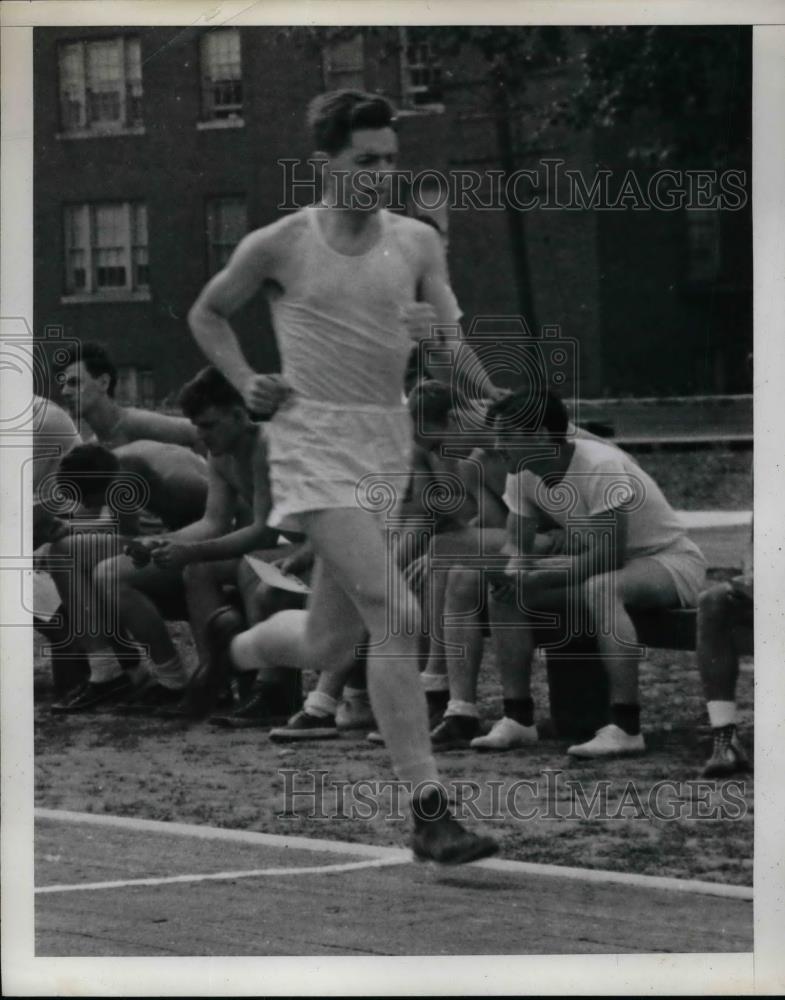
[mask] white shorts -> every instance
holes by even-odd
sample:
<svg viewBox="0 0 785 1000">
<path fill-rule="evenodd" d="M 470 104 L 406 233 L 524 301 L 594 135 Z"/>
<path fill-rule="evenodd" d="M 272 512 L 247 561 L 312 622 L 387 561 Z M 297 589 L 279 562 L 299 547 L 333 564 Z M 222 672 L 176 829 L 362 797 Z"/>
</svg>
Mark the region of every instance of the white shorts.
<svg viewBox="0 0 785 1000">
<path fill-rule="evenodd" d="M 685 537 L 666 549 L 648 556 L 659 563 L 667 570 L 674 582 L 682 607 L 687 608 L 697 607 L 699 593 L 706 588 L 707 562 L 699 548 L 689 538 Z"/>
<path fill-rule="evenodd" d="M 297 515 L 310 511 L 340 508 L 355 508 L 378 514 L 387 512 L 405 492 L 410 477 L 413 436 L 412 420 L 405 406 L 345 405 L 309 400 L 294 395 L 276 412 L 268 427 L 268 454 L 273 507 L 268 523 L 275 527 L 297 525 Z"/>
</svg>

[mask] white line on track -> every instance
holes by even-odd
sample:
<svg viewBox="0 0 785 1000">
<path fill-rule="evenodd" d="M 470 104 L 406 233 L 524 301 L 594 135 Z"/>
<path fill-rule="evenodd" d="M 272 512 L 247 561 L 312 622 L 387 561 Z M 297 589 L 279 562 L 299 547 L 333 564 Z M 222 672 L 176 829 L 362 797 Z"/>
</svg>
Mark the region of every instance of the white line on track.
<svg viewBox="0 0 785 1000">
<path fill-rule="evenodd" d="M 378 858 L 370 860 L 318 866 L 271 868 L 241 871 L 228 871 L 205 874 L 196 874 L 74 884 L 55 885 L 39 887 L 34 890 L 36 894 L 99 890 L 143 886 L 157 886 L 184 883 L 225 880 L 234 880 L 267 876 L 282 876 L 336 873 L 364 869 L 386 867 L 406 863 L 410 860 L 408 856 L 404 858 Z"/>
<path fill-rule="evenodd" d="M 203 826 L 106 815 L 54 810 L 40 808 L 35 810 L 35 819 L 120 828 L 148 833 L 155 833 L 269 846 L 282 849 L 324 852 L 385 860 L 392 864 L 412 861 L 410 851 L 395 848 L 355 843 Z M 490 858 L 473 863 L 473 867 L 483 868 L 508 874 L 524 874 L 539 877 L 553 877 L 600 884 L 619 884 L 633 887 L 708 895 L 752 901 L 754 892 L 751 887 L 696 880 L 589 869 Z M 312 871 L 327 871 L 328 865 Z M 283 869 L 276 869 L 277 874 L 283 873 Z"/>
</svg>

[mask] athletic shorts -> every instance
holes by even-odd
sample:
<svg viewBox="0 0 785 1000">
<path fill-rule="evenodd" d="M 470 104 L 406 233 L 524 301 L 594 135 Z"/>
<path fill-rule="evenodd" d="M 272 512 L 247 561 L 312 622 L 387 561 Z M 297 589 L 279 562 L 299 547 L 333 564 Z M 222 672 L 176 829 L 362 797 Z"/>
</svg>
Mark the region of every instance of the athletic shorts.
<svg viewBox="0 0 785 1000">
<path fill-rule="evenodd" d="M 688 538 L 684 537 L 665 550 L 648 556 L 666 569 L 674 582 L 682 608 L 697 608 L 699 594 L 706 588 L 707 563 L 699 548 Z"/>
<path fill-rule="evenodd" d="M 268 523 L 275 527 L 297 528 L 299 514 L 325 509 L 354 508 L 386 516 L 406 490 L 410 475 L 413 434 L 411 418 L 405 406 L 344 405 L 308 400 L 294 395 L 277 411 L 268 426 L 268 454 L 273 507 Z"/>
</svg>

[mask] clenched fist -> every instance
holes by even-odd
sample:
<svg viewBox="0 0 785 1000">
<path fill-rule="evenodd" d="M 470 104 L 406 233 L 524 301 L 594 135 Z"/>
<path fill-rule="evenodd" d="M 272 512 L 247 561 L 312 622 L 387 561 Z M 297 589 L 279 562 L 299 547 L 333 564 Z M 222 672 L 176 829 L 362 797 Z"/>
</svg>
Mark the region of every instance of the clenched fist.
<svg viewBox="0 0 785 1000">
<path fill-rule="evenodd" d="M 437 322 L 437 314 L 433 306 L 426 302 L 414 302 L 402 307 L 400 315 L 404 326 L 412 341 L 418 343 L 433 336 L 433 328 Z"/>
<path fill-rule="evenodd" d="M 292 390 L 281 374 L 254 374 L 248 378 L 242 389 L 243 399 L 247 409 L 252 413 L 263 415 L 270 415 L 274 413 L 289 395 Z"/>
</svg>

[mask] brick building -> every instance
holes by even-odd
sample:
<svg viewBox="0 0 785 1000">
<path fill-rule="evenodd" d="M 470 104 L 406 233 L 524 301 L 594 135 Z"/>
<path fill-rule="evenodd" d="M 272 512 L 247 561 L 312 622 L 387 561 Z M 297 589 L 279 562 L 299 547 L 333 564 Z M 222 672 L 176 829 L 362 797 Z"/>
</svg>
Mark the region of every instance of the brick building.
<svg viewBox="0 0 785 1000">
<path fill-rule="evenodd" d="M 477 170 L 485 177 L 475 196 L 488 202 L 488 172 L 499 168 L 494 122 L 478 105 L 475 82 L 483 68 L 466 59 L 438 62 L 424 45 L 410 43 L 404 29 L 339 39 L 320 47 L 308 33 L 265 28 L 36 28 L 34 32 L 35 128 L 35 335 L 57 326 L 70 335 L 105 342 L 121 367 L 121 397 L 147 403 L 167 397 L 203 362 L 187 328 L 186 313 L 208 277 L 222 266 L 243 233 L 277 219 L 285 193 L 281 161 L 310 155 L 302 110 L 316 92 L 341 86 L 361 86 L 387 93 L 401 109 L 402 166 L 413 170 Z M 751 207 L 735 212 L 551 210 L 542 206 L 522 213 L 533 311 L 537 324 L 556 326 L 580 344 L 579 388 L 584 396 L 749 391 L 742 361 L 752 344 Z M 468 325 L 477 317 L 514 314 L 519 311 L 507 213 L 471 208 L 434 213 L 443 230 L 448 226 L 451 277 Z M 521 166 L 542 169 L 534 160 L 554 159 L 590 178 L 603 169 L 623 175 L 628 137 L 610 131 L 554 132 L 521 159 Z M 277 365 L 266 306 L 260 296 L 234 322 L 248 355 L 263 371 Z M 526 89 L 530 103 L 559 94 L 570 81 L 570 65 L 533 75 Z"/>
</svg>

